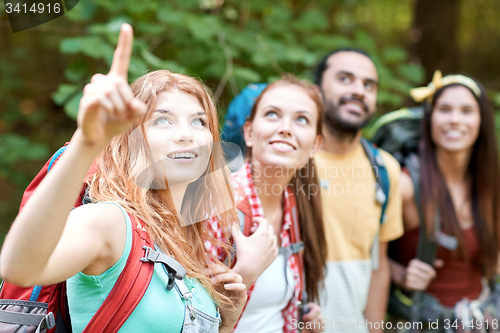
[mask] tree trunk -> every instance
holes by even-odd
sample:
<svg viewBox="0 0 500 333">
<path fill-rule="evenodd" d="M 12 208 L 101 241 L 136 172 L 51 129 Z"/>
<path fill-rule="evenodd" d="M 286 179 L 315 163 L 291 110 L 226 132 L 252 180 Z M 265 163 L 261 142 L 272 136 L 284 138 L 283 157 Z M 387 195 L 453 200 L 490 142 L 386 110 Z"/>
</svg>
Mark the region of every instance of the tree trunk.
<svg viewBox="0 0 500 333">
<path fill-rule="evenodd" d="M 410 33 L 412 61 L 422 64 L 426 71 L 427 80 L 430 81 L 435 70 L 440 69 L 444 75 L 457 72 L 459 64 L 459 49 L 456 43 L 456 38 L 458 25 L 459 5 L 459 0 L 416 0 L 415 5 L 415 13 L 413 27 Z"/>
</svg>

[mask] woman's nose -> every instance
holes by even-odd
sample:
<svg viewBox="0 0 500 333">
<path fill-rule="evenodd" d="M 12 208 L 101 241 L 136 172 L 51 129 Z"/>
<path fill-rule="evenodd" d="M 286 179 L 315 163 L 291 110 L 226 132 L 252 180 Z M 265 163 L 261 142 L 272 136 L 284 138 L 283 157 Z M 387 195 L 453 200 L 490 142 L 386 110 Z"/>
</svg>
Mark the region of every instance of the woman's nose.
<svg viewBox="0 0 500 333">
<path fill-rule="evenodd" d="M 177 143 L 187 143 L 185 142 L 191 143 L 195 140 L 194 139 L 192 131 L 188 125 L 186 124 L 179 124 L 175 130 L 175 135 L 174 133 L 173 141 Z"/>
<path fill-rule="evenodd" d="M 291 121 L 291 119 L 285 118 L 284 117 L 280 123 L 280 125 L 278 131 L 279 134 L 286 136 L 292 136 Z"/>
</svg>

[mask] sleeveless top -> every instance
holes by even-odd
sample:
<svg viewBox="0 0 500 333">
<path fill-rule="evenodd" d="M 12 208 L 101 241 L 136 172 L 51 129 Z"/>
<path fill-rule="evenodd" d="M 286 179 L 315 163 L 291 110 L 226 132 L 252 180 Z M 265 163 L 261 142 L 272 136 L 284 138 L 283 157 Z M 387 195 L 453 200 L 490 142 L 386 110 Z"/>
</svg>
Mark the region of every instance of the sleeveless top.
<svg viewBox="0 0 500 333">
<path fill-rule="evenodd" d="M 482 290 L 482 274 L 479 244 L 474 227 L 463 229 L 464 240 L 469 258 L 469 263 L 460 255 L 460 250 L 450 251 L 440 246 L 438 247 L 437 258 L 444 260 L 444 266 L 436 270 L 437 276 L 429 285 L 427 292 L 438 298 L 442 305 L 452 307 L 458 301 L 465 297 L 471 300 L 477 299 Z M 395 252 L 397 261 L 406 266 L 411 259 L 415 258 L 418 241 L 419 232 L 419 228 L 406 232 L 401 238 L 395 241 L 396 250 Z"/>
<path fill-rule="evenodd" d="M 146 292 L 140 302 L 127 320 L 120 329 L 119 332 L 129 333 L 146 331 L 148 332 L 177 333 L 181 332 L 185 310 L 186 302 L 181 299 L 175 288 L 169 291 L 166 290 L 168 278 L 161 263 L 156 263 L 154 269 L 153 276 Z M 82 332 L 90 320 L 109 294 L 126 264 L 132 246 L 132 228 L 130 218 L 122 206 L 112 202 L 104 202 L 117 205 L 124 214 L 126 222 L 126 242 L 123 253 L 117 262 L 102 274 L 94 276 L 80 272 L 67 280 L 67 297 L 73 333 Z M 216 305 L 207 291 L 194 279 L 187 278 L 183 279 L 193 295 L 192 306 L 216 318 L 217 314 Z"/>
</svg>

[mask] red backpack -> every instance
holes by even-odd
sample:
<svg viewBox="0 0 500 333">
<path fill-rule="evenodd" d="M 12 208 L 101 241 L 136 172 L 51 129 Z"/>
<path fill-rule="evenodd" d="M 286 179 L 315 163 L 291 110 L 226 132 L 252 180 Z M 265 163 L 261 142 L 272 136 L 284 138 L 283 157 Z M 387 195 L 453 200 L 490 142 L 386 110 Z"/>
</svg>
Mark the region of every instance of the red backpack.
<svg viewBox="0 0 500 333">
<path fill-rule="evenodd" d="M 66 295 L 66 281 L 57 284 L 24 288 L 8 283 L 2 283 L 2 289 L 0 293 L 0 332 L 30 332 L 67 333 L 72 332 Z M 154 268 L 153 264 L 159 256 L 155 256 L 154 245 L 143 226 L 129 214 L 133 226 L 131 251 L 124 269 L 110 293 L 84 330 L 84 333 L 93 332 L 117 332 L 133 311 L 146 291 L 152 276 Z M 32 194 L 67 147 L 67 144 L 57 151 L 32 181 L 24 193 L 20 209 L 24 206 Z M 85 185 L 80 195 L 74 207 L 82 205 L 84 197 Z M 97 169 L 92 165 L 87 176 L 92 176 Z"/>
</svg>

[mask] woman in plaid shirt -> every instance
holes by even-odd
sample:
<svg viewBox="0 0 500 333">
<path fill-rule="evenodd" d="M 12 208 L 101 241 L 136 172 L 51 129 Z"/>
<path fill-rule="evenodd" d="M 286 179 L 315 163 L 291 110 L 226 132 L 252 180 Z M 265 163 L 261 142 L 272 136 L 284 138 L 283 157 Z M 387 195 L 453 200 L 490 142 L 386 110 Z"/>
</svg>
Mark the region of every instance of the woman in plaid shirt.
<svg viewBox="0 0 500 333">
<path fill-rule="evenodd" d="M 301 331 L 321 332 L 321 310 L 316 303 L 307 303 L 307 294 L 310 301 L 318 302 L 319 289 L 322 285 L 326 254 L 326 242 L 324 236 L 318 183 L 314 169 L 313 156 L 323 142 L 321 133 L 323 110 L 320 94 L 315 86 L 291 76 L 287 76 L 268 86 L 256 100 L 248 120 L 244 126 L 244 136 L 248 151 L 248 161 L 241 169 L 232 175 L 240 210 L 245 216 L 245 222 L 240 231 L 232 230 L 237 250 L 237 259 L 233 269 L 243 277 L 243 281 L 248 287 L 249 300 L 234 332 L 284 333 Z"/>
</svg>

